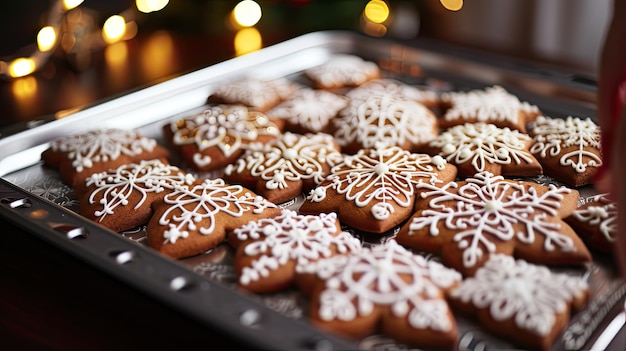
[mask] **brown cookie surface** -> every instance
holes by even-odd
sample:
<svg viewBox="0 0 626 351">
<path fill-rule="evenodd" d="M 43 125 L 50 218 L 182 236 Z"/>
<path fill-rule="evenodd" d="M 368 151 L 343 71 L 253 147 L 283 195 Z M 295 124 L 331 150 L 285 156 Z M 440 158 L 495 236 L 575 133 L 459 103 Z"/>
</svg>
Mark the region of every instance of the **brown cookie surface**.
<svg viewBox="0 0 626 351">
<path fill-rule="evenodd" d="M 529 181 L 514 181 L 484 172 L 462 181 L 449 183 L 439 187 L 426 183 L 417 184 L 421 197 L 416 202 L 416 212 L 401 228 L 396 238 L 399 243 L 408 247 L 441 255 L 443 263 L 458 270 L 465 275 L 472 275 L 492 254 L 500 253 L 518 257 L 532 262 L 550 265 L 579 265 L 591 261 L 591 256 L 585 245 L 569 225 L 562 220 L 576 209 L 578 198 L 578 191 L 563 187 L 545 186 Z"/>
<path fill-rule="evenodd" d="M 535 122 L 531 123 L 531 128 L 529 134 L 534 140 L 530 150 L 542 165 L 545 174 L 571 186 L 578 187 L 592 183 L 599 168 L 602 164 L 601 141 L 600 127 L 589 118 L 585 119 L 569 116 L 564 119 L 539 116 Z"/>
<path fill-rule="evenodd" d="M 368 247 L 351 254 L 339 255 L 317 261 L 298 270 L 297 280 L 303 292 L 310 297 L 310 319 L 314 325 L 330 332 L 356 338 L 361 338 L 380 331 L 400 342 L 414 346 L 452 349 L 457 340 L 457 332 L 456 323 L 445 299 L 445 292 L 459 283 L 461 276 L 458 272 L 414 254 L 397 244 L 392 239 L 383 244 Z"/>
<path fill-rule="evenodd" d="M 432 184 L 442 183 L 452 180 L 456 177 L 456 168 L 440 157 L 432 157 L 428 155 L 412 153 L 397 147 L 361 150 L 356 155 L 346 155 L 341 163 L 331 169 L 330 173 L 322 183 L 312 190 L 300 208 L 300 213 L 313 214 L 327 212 L 337 212 L 342 223 L 361 231 L 381 234 L 397 226 L 413 213 L 416 196 L 415 186 L 421 182 Z"/>
<path fill-rule="evenodd" d="M 115 169 L 91 175 L 86 182 L 87 190 L 80 198 L 79 213 L 83 216 L 105 226 L 116 232 L 130 229 L 148 222 L 152 213 L 151 204 L 177 188 L 190 185 L 196 180 L 193 176 L 179 169 L 160 160 L 150 160 L 120 166 Z"/>
<path fill-rule="evenodd" d="M 571 311 L 581 309 L 588 299 L 589 291 L 588 284 L 583 278 L 552 272 L 545 266 L 535 265 L 522 260 L 516 260 L 509 255 L 496 254 L 489 256 L 488 260 L 476 273 L 475 277 L 467 278 L 448 292 L 453 307 L 458 307 L 474 316 L 491 332 L 512 341 L 517 345 L 534 350 L 550 350 L 555 340 L 569 322 Z"/>
<path fill-rule="evenodd" d="M 181 187 L 168 194 L 164 198 L 153 203 L 154 213 L 147 226 L 147 241 L 149 246 L 166 255 L 173 258 L 183 258 L 202 253 L 215 247 L 224 240 L 228 232 L 252 220 L 267 217 L 276 216 L 282 210 L 248 189 L 238 185 L 231 185 L 219 179 L 208 179 L 188 187 Z"/>
<path fill-rule="evenodd" d="M 358 251 L 361 247 L 360 241 L 347 232 L 342 232 L 336 214 L 300 215 L 290 210 L 284 210 L 279 216 L 252 221 L 234 230 L 229 236 L 228 241 L 237 248 L 235 258 L 235 268 L 238 275 L 238 283 L 241 288 L 252 292 L 263 293 L 280 291 L 293 285 L 296 269 L 300 266 L 305 266 L 318 260 L 340 254 Z"/>
<path fill-rule="evenodd" d="M 73 187 L 79 187 L 79 192 L 83 189 L 86 178 L 94 173 L 107 171 L 125 164 L 146 160 L 169 157 L 169 151 L 158 144 L 155 139 L 142 136 L 136 131 L 111 128 L 93 130 L 60 138 L 53 141 L 48 149 L 43 152 L 41 156 L 45 164 L 58 170 L 64 182 Z"/>
</svg>

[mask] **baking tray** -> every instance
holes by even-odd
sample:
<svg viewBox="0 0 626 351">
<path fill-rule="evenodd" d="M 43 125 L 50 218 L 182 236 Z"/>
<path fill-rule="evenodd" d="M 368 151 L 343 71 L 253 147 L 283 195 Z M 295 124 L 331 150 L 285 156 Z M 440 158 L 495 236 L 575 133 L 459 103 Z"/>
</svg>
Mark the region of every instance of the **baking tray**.
<svg viewBox="0 0 626 351">
<path fill-rule="evenodd" d="M 412 85 L 420 85 L 442 90 L 476 88 L 498 84 L 524 100 L 539 106 L 545 114 L 555 117 L 574 116 L 595 118 L 595 87 L 593 81 L 578 73 L 464 51 L 432 41 L 399 42 L 387 39 L 367 37 L 354 32 L 324 31 L 300 36 L 247 55 L 235 58 L 74 112 L 63 118 L 45 118 L 0 135 L 0 215 L 6 220 L 18 224 L 29 233 L 42 239 L 205 324 L 209 328 L 233 335 L 252 346 L 265 349 L 352 350 L 407 349 L 380 335 L 373 335 L 361 340 L 346 339 L 317 329 L 306 321 L 306 300 L 296 290 L 264 295 L 244 293 L 236 289 L 231 247 L 224 244 L 204 254 L 181 260 L 168 259 L 145 245 L 145 227 L 117 234 L 76 214 L 78 205 L 71 188 L 62 183 L 57 172 L 42 166 L 40 155 L 55 138 L 90 130 L 95 126 L 135 129 L 165 145 L 161 130 L 164 123 L 201 111 L 206 107 L 207 97 L 221 84 L 246 76 L 270 79 L 284 77 L 298 81 L 303 70 L 320 64 L 337 54 L 353 54 L 378 63 L 387 77 L 401 80 Z M 554 350 L 605 348 L 624 324 L 623 303 L 626 287 L 617 276 L 609 259 L 595 256 L 593 263 L 577 274 L 587 276 L 592 290 L 592 299 L 586 308 L 574 315 L 567 329 L 555 344 Z M 459 332 L 458 350 L 513 349 L 512 345 L 485 332 L 472 320 L 459 316 L 457 320 Z M 596 193 L 592 186 L 580 188 L 581 203 Z M 552 183 L 549 177 L 537 177 L 536 182 Z"/>
</svg>

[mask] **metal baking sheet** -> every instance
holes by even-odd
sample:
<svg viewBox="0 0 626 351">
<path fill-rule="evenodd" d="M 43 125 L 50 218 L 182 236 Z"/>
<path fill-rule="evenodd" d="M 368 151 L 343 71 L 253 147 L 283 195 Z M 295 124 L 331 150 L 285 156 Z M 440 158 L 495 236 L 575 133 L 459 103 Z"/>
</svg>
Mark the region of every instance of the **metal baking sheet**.
<svg viewBox="0 0 626 351">
<path fill-rule="evenodd" d="M 91 129 L 96 121 L 99 127 L 136 129 L 166 145 L 161 132 L 164 123 L 204 110 L 208 96 L 218 85 L 246 76 L 300 80 L 302 70 L 322 63 L 337 54 L 350 53 L 378 63 L 386 76 L 408 83 L 442 90 L 473 88 L 498 84 L 525 100 L 538 105 L 545 114 L 555 117 L 571 115 L 594 118 L 595 87 L 577 79 L 576 73 L 485 57 L 457 51 L 430 42 L 402 43 L 362 36 L 356 33 L 328 31 L 307 34 L 250 54 L 232 59 L 206 68 L 78 111 L 64 118 L 32 124 L 32 128 L 19 131 L 0 139 L 0 215 L 23 226 L 28 232 L 43 239 L 203 322 L 209 327 L 239 336 L 252 346 L 271 349 L 338 349 L 393 350 L 409 348 L 381 335 L 372 335 L 362 340 L 350 340 L 320 331 L 307 322 L 307 302 L 296 289 L 269 295 L 248 294 L 237 290 L 233 261 L 233 251 L 226 243 L 201 255 L 174 261 L 146 247 L 144 226 L 121 233 L 115 233 L 77 215 L 78 203 L 70 187 L 62 183 L 57 172 L 41 166 L 40 155 L 53 139 Z M 573 273 L 588 277 L 592 291 L 592 300 L 585 309 L 574 315 L 566 331 L 554 346 L 555 350 L 588 349 L 614 336 L 613 327 L 624 325 L 622 309 L 626 286 L 616 275 L 610 260 L 596 256 L 592 265 Z M 459 335 L 458 350 L 510 349 L 514 346 L 483 331 L 479 325 L 467 317 L 457 316 Z M 581 203 L 596 193 L 592 186 L 580 188 Z M 535 177 L 538 183 L 555 183 L 549 177 Z"/>
</svg>

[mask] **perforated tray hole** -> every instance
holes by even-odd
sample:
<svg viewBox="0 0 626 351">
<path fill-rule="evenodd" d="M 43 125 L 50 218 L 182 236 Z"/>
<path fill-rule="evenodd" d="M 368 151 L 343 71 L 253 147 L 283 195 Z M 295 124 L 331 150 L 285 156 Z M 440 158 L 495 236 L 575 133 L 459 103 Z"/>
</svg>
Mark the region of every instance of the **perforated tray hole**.
<svg viewBox="0 0 626 351">
<path fill-rule="evenodd" d="M 179 276 L 172 279 L 171 280 L 169 286 L 172 290 L 181 292 L 188 291 L 194 288 L 195 285 L 194 282 L 187 278 L 183 276 Z"/>
<path fill-rule="evenodd" d="M 302 348 L 306 350 L 319 351 L 331 351 L 335 350 L 332 342 L 331 341 L 318 336 L 316 336 L 306 340 L 302 343 Z"/>
<path fill-rule="evenodd" d="M 118 264 L 122 265 L 135 261 L 138 257 L 138 256 L 134 251 L 130 250 L 114 250 L 109 253 L 109 256 L 113 258 Z"/>
<path fill-rule="evenodd" d="M 66 224 L 61 224 L 53 227 L 54 230 L 63 234 L 69 239 L 82 239 L 87 238 L 89 234 L 87 229 L 83 227 L 70 225 Z"/>
<path fill-rule="evenodd" d="M 11 208 L 30 208 L 32 205 L 31 201 L 27 198 L 3 198 L 0 202 L 7 205 Z"/>
<path fill-rule="evenodd" d="M 253 309 L 249 309 L 247 310 L 246 310 L 242 313 L 241 314 L 239 318 L 239 323 L 243 326 L 249 328 L 260 328 L 260 324 L 262 319 L 262 315 L 261 314 L 258 310 Z"/>
</svg>

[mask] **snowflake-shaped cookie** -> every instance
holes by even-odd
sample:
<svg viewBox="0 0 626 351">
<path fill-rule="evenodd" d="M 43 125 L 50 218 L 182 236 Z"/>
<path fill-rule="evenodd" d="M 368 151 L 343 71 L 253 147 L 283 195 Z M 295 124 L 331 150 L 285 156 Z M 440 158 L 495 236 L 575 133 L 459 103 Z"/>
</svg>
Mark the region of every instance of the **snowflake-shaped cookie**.
<svg viewBox="0 0 626 351">
<path fill-rule="evenodd" d="M 618 231 L 617 219 L 618 211 L 616 202 L 609 198 L 608 194 L 599 194 L 594 196 L 584 204 L 578 207 L 569 217 L 565 218 L 566 222 L 569 223 L 590 248 L 606 253 L 613 253 Z"/>
<path fill-rule="evenodd" d="M 389 94 L 384 95 L 372 95 L 363 99 L 352 99 L 347 107 L 340 111 L 337 117 L 332 120 L 333 134 L 343 151 L 351 154 L 363 148 L 374 148 L 378 145 L 393 146 L 398 146 L 411 151 L 434 139 L 438 133 L 437 119 L 430 109 L 418 102 L 401 99 Z"/>
<path fill-rule="evenodd" d="M 245 77 L 240 79 L 220 85 L 215 91 L 210 94 L 208 101 L 213 104 L 232 104 L 243 105 L 255 111 L 264 112 L 276 105 L 293 94 L 296 90 L 300 88 L 297 84 L 293 83 L 288 80 L 283 78 L 275 79 L 265 79 L 250 77 Z"/>
<path fill-rule="evenodd" d="M 175 258 L 183 258 L 202 253 L 217 246 L 224 239 L 228 232 L 252 220 L 279 215 L 281 209 L 277 207 L 260 196 L 241 186 L 228 184 L 221 178 L 205 180 L 201 183 L 190 187 L 179 187 L 153 204 L 154 212 L 147 226 L 147 237 L 149 246 L 166 255 Z"/>
<path fill-rule="evenodd" d="M 329 91 L 319 89 L 315 90 L 313 89 L 303 88 L 294 93 L 292 96 L 273 108 L 266 112 L 270 118 L 280 119 L 285 121 L 285 130 L 302 134 L 309 133 L 328 132 L 328 127 L 331 119 L 335 117 L 340 110 L 347 106 L 349 100 L 346 97 L 335 94 Z"/>
<path fill-rule="evenodd" d="M 195 180 L 193 176 L 182 171 L 178 167 L 166 164 L 159 160 L 151 160 L 121 166 L 115 169 L 91 175 L 86 182 L 87 190 L 80 200 L 79 213 L 85 217 L 101 224 L 117 232 L 133 228 L 139 225 L 147 223 L 152 213 L 151 203 L 178 187 L 191 185 Z"/>
<path fill-rule="evenodd" d="M 530 181 L 513 181 L 483 171 L 464 181 L 452 182 L 440 187 L 425 182 L 417 185 L 422 197 L 416 201 L 416 213 L 403 226 L 396 237 L 397 241 L 405 246 L 441 254 L 444 263 L 467 275 L 472 275 L 494 252 L 517 256 L 532 262 L 555 265 L 581 264 L 589 261 L 591 257 L 586 247 L 570 226 L 562 220 L 576 209 L 579 192 L 565 187 L 542 186 Z"/>
<path fill-rule="evenodd" d="M 238 275 L 238 282 L 241 287 L 252 292 L 262 293 L 279 291 L 293 285 L 296 267 L 305 266 L 323 258 L 327 258 L 337 254 L 345 254 L 359 250 L 361 246 L 360 241 L 348 233 L 341 231 L 340 224 L 335 213 L 322 214 L 318 216 L 300 215 L 290 210 L 284 210 L 282 214 L 276 217 L 252 221 L 239 228 L 235 229 L 229 236 L 229 242 L 237 248 L 235 259 L 235 264 Z"/>
<path fill-rule="evenodd" d="M 482 89 L 477 89 L 469 91 L 449 92 L 445 92 L 440 95 L 441 102 L 444 107 L 444 113 L 443 117 L 440 121 L 440 125 L 445 128 L 466 123 L 474 123 L 478 122 L 494 124 L 502 128 L 508 127 L 526 133 L 526 124 L 536 119 L 541 113 L 538 107 L 527 102 L 520 101 L 518 97 L 510 93 L 501 86 L 496 85 Z"/>
<path fill-rule="evenodd" d="M 533 138 L 533 144 L 530 149 L 542 165 L 545 173 L 550 176 L 571 186 L 577 187 L 591 183 L 599 168 L 602 164 L 601 145 L 601 135 L 599 126 L 589 118 L 585 119 L 569 116 L 564 119 L 541 116 L 531 124 L 530 134 Z"/>
<path fill-rule="evenodd" d="M 343 158 L 337 145 L 331 135 L 323 133 L 299 135 L 294 133 L 286 132 L 278 139 L 271 143 L 265 144 L 257 144 L 248 150 L 232 164 L 226 167 L 224 173 L 224 179 L 232 183 L 242 184 L 252 189 L 270 201 L 276 203 L 281 203 L 294 198 L 321 183 L 329 172 L 331 167 L 339 163 Z"/>
<path fill-rule="evenodd" d="M 461 304 L 474 313 L 487 329 L 492 332 L 515 342 L 521 346 L 536 350 L 550 350 L 555 339 L 563 330 L 569 321 L 571 309 L 581 309 L 588 297 L 588 283 L 582 278 L 551 272 L 547 267 L 531 264 L 523 260 L 516 260 L 508 255 L 496 254 L 490 256 L 488 261 L 476 273 L 474 277 L 465 279 L 462 283 L 448 292 L 451 299 Z"/>
<path fill-rule="evenodd" d="M 398 99 L 400 99 L 419 102 L 430 108 L 434 108 L 438 106 L 439 100 L 438 94 L 434 90 L 430 90 L 426 88 L 419 88 L 394 79 L 386 78 L 381 78 L 368 81 L 346 93 L 346 96 L 351 99 L 365 99 L 373 95 L 391 95 Z"/>
<path fill-rule="evenodd" d="M 303 292 L 311 296 L 310 318 L 313 324 L 325 330 L 358 338 L 373 334 L 380 327 L 385 334 L 401 342 L 424 347 L 450 347 L 456 342 L 457 334 L 455 321 L 444 298 L 445 291 L 455 286 L 461 279 L 461 275 L 455 271 L 407 250 L 391 240 L 383 244 L 364 248 L 352 254 L 335 256 L 298 268 L 298 280 Z"/>
<path fill-rule="evenodd" d="M 456 168 L 447 163 L 442 157 L 411 153 L 398 147 L 385 148 L 360 150 L 357 154 L 344 156 L 344 160 L 332 169 L 330 173 L 322 183 L 311 191 L 299 210 L 304 213 L 313 214 L 327 212 L 337 212 L 341 222 L 363 232 L 383 233 L 397 226 L 412 213 L 416 195 L 415 188 L 416 184 L 423 182 L 434 185 L 452 180 L 456 177 Z"/>
<path fill-rule="evenodd" d="M 461 176 L 472 176 L 476 173 L 486 171 L 497 175 L 516 176 L 533 176 L 542 174 L 542 166 L 529 150 L 532 140 L 528 135 L 508 128 L 500 128 L 493 124 L 477 123 L 467 123 L 452 127 L 443 132 L 422 149 L 427 153 L 444 157 L 447 161 L 456 165 Z"/>
<path fill-rule="evenodd" d="M 201 113 L 171 122 L 164 126 L 164 134 L 174 149 L 181 153 L 186 163 L 195 170 L 202 171 L 209 171 L 219 169 L 229 164 L 239 157 L 250 144 L 267 142 L 276 138 L 281 134 L 281 127 L 263 113 L 252 111 L 241 105 L 218 105 L 212 106 Z"/>
<path fill-rule="evenodd" d="M 72 186 L 82 186 L 85 179 L 93 173 L 105 171 L 127 163 L 138 162 L 145 159 L 165 158 L 170 154 L 166 149 L 158 145 L 155 139 L 145 137 L 132 130 L 110 128 L 93 130 L 60 138 L 53 141 L 48 149 L 42 153 L 42 159 L 46 164 L 59 170 L 63 181 Z"/>
<path fill-rule="evenodd" d="M 367 61 L 357 56 L 346 54 L 342 54 L 333 57 L 323 64 L 308 69 L 304 71 L 304 75 L 310 79 L 314 83 L 315 87 L 322 89 L 331 89 L 349 87 L 354 87 L 381 76 L 381 71 L 377 64 L 373 62 Z"/>
</svg>

